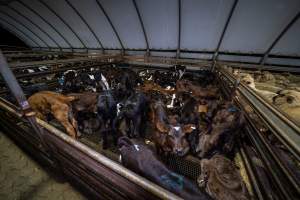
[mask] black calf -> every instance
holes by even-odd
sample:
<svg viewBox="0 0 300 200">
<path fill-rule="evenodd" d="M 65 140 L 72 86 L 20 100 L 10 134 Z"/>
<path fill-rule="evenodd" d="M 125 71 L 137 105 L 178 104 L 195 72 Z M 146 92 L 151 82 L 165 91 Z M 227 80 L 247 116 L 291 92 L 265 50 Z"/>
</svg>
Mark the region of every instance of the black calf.
<svg viewBox="0 0 300 200">
<path fill-rule="evenodd" d="M 121 153 L 121 160 L 124 166 L 145 177 L 164 188 L 180 196 L 184 199 L 188 199 L 190 200 L 194 199 L 200 200 L 211 199 L 207 194 L 203 192 L 191 181 L 183 176 L 176 173 L 170 170 L 158 159 L 153 151 L 146 145 L 142 143 L 138 143 L 137 141 L 133 141 L 126 137 L 123 137 L 119 139 L 118 145 Z"/>
</svg>

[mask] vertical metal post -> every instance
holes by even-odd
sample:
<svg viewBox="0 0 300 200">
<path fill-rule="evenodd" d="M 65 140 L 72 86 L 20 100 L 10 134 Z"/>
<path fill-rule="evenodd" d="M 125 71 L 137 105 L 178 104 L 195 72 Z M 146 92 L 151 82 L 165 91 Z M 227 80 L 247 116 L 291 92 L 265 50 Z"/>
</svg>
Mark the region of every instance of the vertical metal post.
<svg viewBox="0 0 300 200">
<path fill-rule="evenodd" d="M 213 71 L 215 68 L 219 53 L 219 50 L 225 34 L 231 19 L 238 2 L 238 0 L 234 0 L 234 2 L 231 8 L 230 12 L 228 16 L 224 27 L 222 33 L 218 42 L 217 47 L 213 56 L 212 61 L 212 65 L 211 70 Z"/>
<path fill-rule="evenodd" d="M 0 52 L 0 72 L 7 86 L 10 90 L 13 95 L 16 99 L 18 103 L 25 115 L 29 122 L 40 139 L 42 146 L 39 147 L 42 148 L 47 148 L 43 135 L 44 134 L 42 129 L 37 125 L 34 113 L 30 110 L 30 106 L 23 92 L 14 75 L 9 67 L 5 58 L 3 55 L 1 49 Z"/>
<path fill-rule="evenodd" d="M 292 19 L 279 34 L 275 39 L 270 46 L 266 51 L 264 54 L 265 55 L 261 58 L 259 63 L 260 65 L 264 65 L 265 62 L 269 54 L 274 47 L 283 36 L 295 23 L 300 17 L 300 12 L 298 12 L 296 16 L 292 18 Z"/>
<path fill-rule="evenodd" d="M 181 42 L 181 0 L 178 0 L 178 41 L 177 46 L 176 57 L 177 59 L 180 58 L 180 54 Z"/>
</svg>

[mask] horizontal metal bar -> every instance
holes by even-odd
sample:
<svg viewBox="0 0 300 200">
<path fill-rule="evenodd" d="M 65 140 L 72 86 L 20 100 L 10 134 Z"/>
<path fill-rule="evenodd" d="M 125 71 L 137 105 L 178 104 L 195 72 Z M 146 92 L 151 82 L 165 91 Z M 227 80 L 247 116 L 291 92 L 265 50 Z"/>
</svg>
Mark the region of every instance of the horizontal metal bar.
<svg viewBox="0 0 300 200">
<path fill-rule="evenodd" d="M 268 103 L 261 97 L 245 85 L 241 83 L 238 91 L 245 96 L 257 111 L 264 119 L 268 124 L 267 124 L 269 128 L 274 134 L 285 146 L 295 157 L 300 162 L 300 127 L 298 126 L 279 111 L 274 107 Z M 227 72 L 221 71 L 229 80 L 234 80 Z"/>
<path fill-rule="evenodd" d="M 75 140 L 66 134 L 43 121 L 38 118 L 36 118 L 38 124 L 40 125 L 62 140 L 74 147 L 86 154 L 88 156 L 100 163 L 117 173 L 124 177 L 148 191 L 163 199 L 181 199 L 181 198 L 168 191 L 161 187 L 153 183 L 133 172 L 122 166 L 121 165 L 98 153 L 87 146 Z"/>
<path fill-rule="evenodd" d="M 228 61 L 218 61 L 217 65 L 224 65 L 229 66 L 234 68 L 245 69 L 256 70 L 273 71 L 285 72 L 296 73 L 300 73 L 300 66 L 283 65 L 273 64 L 258 65 L 257 63 L 245 62 L 240 62 L 234 61 L 236 62 Z"/>
<path fill-rule="evenodd" d="M 263 56 L 263 54 L 257 53 L 236 52 L 221 51 L 219 51 L 219 55 L 236 56 L 244 56 L 255 57 L 259 57 Z M 201 54 L 209 54 L 213 55 L 214 53 L 214 51 L 203 51 L 191 50 L 181 49 L 181 53 Z M 300 55 L 286 55 L 274 54 L 270 54 L 269 57 L 275 58 L 279 58 L 298 59 L 300 60 Z M 177 51 L 177 49 L 149 49 L 149 51 L 154 52 L 172 52 L 176 53 Z M 134 49 L 126 48 L 123 50 L 128 51 L 147 51 L 147 49 Z M 105 48 L 105 50 L 114 50 L 119 51 L 122 49 L 114 48 Z M 100 50 L 102 49 L 96 48 L 88 48 L 91 50 Z M 74 50 L 78 50 L 83 49 L 85 48 L 74 48 Z M 67 48 L 61 48 L 64 49 L 69 49 Z"/>
<path fill-rule="evenodd" d="M 27 50 L 31 48 L 19 46 L 9 45 L 0 45 L 0 48 L 7 47 L 8 48 L 21 49 L 26 49 Z"/>
<path fill-rule="evenodd" d="M 70 52 L 64 52 L 58 51 L 56 52 L 52 52 L 42 53 L 44 52 L 36 53 L 24 53 L 26 54 L 22 53 L 10 54 L 5 54 L 4 52 L 5 57 L 8 58 L 15 58 L 32 57 L 40 57 L 50 55 L 72 55 L 72 53 Z"/>
<path fill-rule="evenodd" d="M 31 62 L 15 63 L 11 63 L 10 66 L 13 69 L 17 68 L 19 69 L 23 67 L 29 66 L 44 65 L 58 64 L 71 63 L 77 62 L 90 61 L 96 60 L 102 57 L 97 57 L 95 58 L 73 58 L 67 59 L 55 60 L 51 60 L 35 61 Z"/>
</svg>

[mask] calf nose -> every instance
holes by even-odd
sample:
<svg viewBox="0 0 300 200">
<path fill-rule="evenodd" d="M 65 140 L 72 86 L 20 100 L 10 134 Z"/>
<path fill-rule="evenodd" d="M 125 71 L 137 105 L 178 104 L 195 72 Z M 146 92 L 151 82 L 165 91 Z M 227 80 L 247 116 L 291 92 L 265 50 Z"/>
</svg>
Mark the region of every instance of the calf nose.
<svg viewBox="0 0 300 200">
<path fill-rule="evenodd" d="M 183 154 L 183 149 L 176 149 L 176 154 L 179 156 Z"/>
</svg>

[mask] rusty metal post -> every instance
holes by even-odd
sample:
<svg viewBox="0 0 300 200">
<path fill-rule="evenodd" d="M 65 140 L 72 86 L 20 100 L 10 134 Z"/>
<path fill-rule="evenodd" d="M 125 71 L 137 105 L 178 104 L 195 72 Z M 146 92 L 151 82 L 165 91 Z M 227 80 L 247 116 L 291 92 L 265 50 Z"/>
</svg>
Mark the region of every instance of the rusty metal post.
<svg viewBox="0 0 300 200">
<path fill-rule="evenodd" d="M 40 149 L 41 148 L 47 148 L 43 135 L 44 133 L 42 129 L 36 122 L 35 113 L 31 111 L 30 106 L 24 94 L 22 89 L 18 83 L 14 75 L 9 67 L 7 62 L 4 56 L 3 55 L 1 49 L 0 51 L 0 72 L 7 86 L 10 90 L 13 95 L 16 99 L 23 113 L 40 139 L 41 143 Z"/>
</svg>

